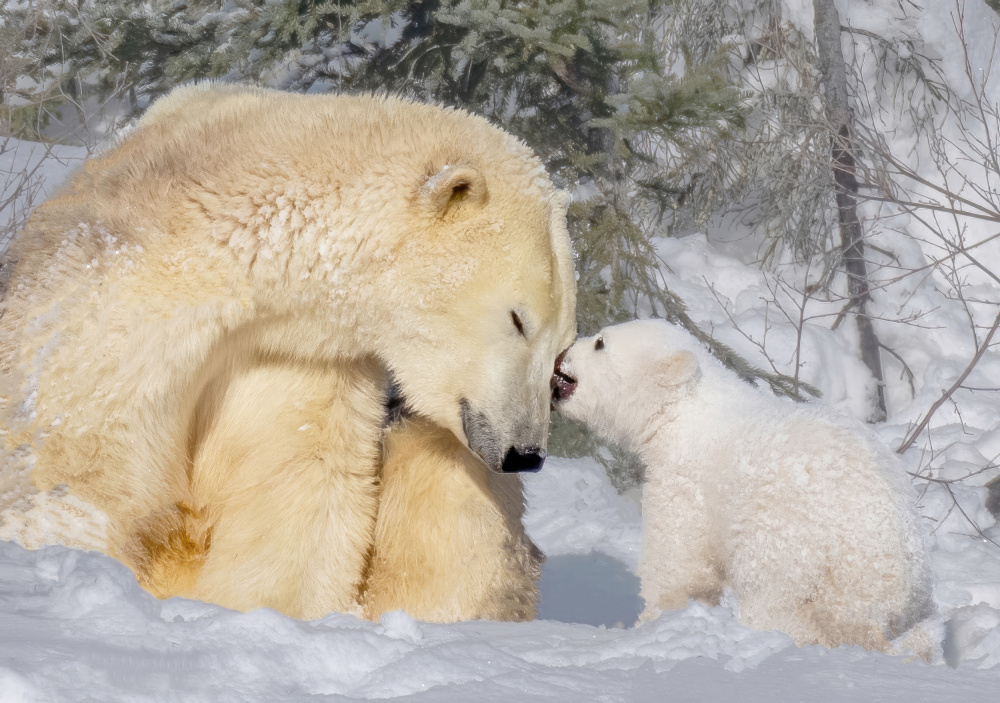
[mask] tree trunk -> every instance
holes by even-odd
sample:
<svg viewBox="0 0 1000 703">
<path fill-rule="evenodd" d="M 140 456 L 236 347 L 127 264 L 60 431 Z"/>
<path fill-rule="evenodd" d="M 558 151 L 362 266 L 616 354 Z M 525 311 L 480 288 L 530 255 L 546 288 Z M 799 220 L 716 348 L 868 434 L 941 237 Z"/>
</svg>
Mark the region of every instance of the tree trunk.
<svg viewBox="0 0 1000 703">
<path fill-rule="evenodd" d="M 841 41 L 840 18 L 833 0 L 814 0 L 814 27 L 824 92 L 826 116 L 831 127 L 832 165 L 835 184 L 842 252 L 847 275 L 850 309 L 854 311 L 859 333 L 861 358 L 876 380 L 876 393 L 869 421 L 878 422 L 886 419 L 884 384 L 878 339 L 866 310 L 870 299 L 862 229 L 857 213 L 857 202 L 858 185 L 850 131 L 850 112 L 847 89 L 847 76 Z"/>
</svg>

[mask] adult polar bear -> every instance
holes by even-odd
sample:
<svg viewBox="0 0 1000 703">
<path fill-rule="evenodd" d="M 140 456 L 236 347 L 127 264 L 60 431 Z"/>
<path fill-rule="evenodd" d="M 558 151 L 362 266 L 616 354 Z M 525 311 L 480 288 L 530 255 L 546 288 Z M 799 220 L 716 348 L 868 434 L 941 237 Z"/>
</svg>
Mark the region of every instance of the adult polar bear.
<svg viewBox="0 0 1000 703">
<path fill-rule="evenodd" d="M 89 161 L 63 192 L 38 209 L 8 256 L 9 285 L 0 322 L 0 368 L 5 382 L 7 453 L 0 484 L 1 536 L 34 545 L 53 540 L 106 551 L 131 565 L 143 585 L 159 596 L 181 594 L 243 609 L 266 605 L 303 618 L 357 608 L 373 549 L 385 394 L 391 373 L 414 412 L 449 431 L 495 471 L 533 468 L 544 459 L 549 411 L 549 382 L 556 356 L 574 337 L 575 285 L 563 200 L 526 146 L 476 116 L 391 98 L 306 96 L 203 83 L 176 90 L 153 106 L 130 134 L 105 155 Z M 482 509 L 475 513 L 508 533 L 499 541 L 523 555 L 531 546 L 521 531 Z M 452 604 L 429 612 L 440 618 L 478 616 L 477 607 Z M 87 511 L 107 528 L 87 537 L 74 523 Z M 441 455 L 450 468 L 469 465 L 456 446 Z M 405 463 L 410 432 L 401 432 L 392 461 Z M 488 568 L 462 577 L 509 584 Z M 467 503 L 489 501 L 491 493 L 482 491 Z M 421 462 L 435 453 L 420 444 Z"/>
</svg>

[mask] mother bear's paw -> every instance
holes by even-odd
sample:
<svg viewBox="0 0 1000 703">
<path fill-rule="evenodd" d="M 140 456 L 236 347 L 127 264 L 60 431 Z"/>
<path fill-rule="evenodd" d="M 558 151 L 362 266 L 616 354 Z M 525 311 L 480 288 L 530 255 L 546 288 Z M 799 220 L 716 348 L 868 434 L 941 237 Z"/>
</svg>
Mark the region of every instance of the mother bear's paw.
<svg viewBox="0 0 1000 703">
<path fill-rule="evenodd" d="M 140 584 L 159 599 L 190 594 L 195 590 L 199 575 L 211 549 L 213 528 L 206 507 L 197 508 L 185 502 L 179 502 L 150 514 L 134 523 L 132 533 L 121 541 L 119 557 L 133 569 Z"/>
</svg>

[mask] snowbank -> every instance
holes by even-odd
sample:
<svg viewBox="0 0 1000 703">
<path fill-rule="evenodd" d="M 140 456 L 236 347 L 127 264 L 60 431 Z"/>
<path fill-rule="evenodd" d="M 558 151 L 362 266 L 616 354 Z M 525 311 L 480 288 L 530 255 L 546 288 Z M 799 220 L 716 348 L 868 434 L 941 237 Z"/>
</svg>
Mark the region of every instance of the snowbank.
<svg viewBox="0 0 1000 703">
<path fill-rule="evenodd" d="M 641 542 L 639 502 L 619 495 L 611 485 L 603 468 L 593 459 L 570 460 L 553 457 L 548 459 L 542 472 L 524 477 L 526 499 L 530 507 L 525 519 L 526 529 L 539 548 L 548 555 L 580 555 L 597 551 L 623 562 L 633 573 L 637 567 Z M 563 495 L 563 500 L 553 501 L 549 496 Z"/>
</svg>

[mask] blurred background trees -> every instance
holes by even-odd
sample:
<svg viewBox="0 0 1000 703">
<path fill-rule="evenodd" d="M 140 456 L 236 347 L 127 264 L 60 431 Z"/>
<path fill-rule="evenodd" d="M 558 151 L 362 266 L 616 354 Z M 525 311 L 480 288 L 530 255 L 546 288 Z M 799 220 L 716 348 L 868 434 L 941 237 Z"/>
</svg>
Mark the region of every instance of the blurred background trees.
<svg viewBox="0 0 1000 703">
<path fill-rule="evenodd" d="M 712 134 L 721 136 L 744 122 L 740 92 L 725 79 L 726 54 L 722 48 L 682 58 L 682 70 L 668 63 L 666 22 L 674 2 L 667 0 L 510 1 L 482 0 L 404 2 L 400 0 L 158 1 L 139 3 L 120 0 L 39 0 L 4 10 L 5 42 L 18 61 L 0 68 L 9 76 L 8 131 L 23 137 L 55 136 L 89 119 L 87 107 L 114 105 L 118 122 L 132 118 L 176 84 L 195 79 L 249 80 L 301 92 L 383 91 L 462 108 L 483 115 L 524 140 L 543 159 L 556 184 L 575 193 L 569 219 L 579 271 L 579 325 L 581 333 L 593 333 L 605 324 L 630 319 L 641 306 L 690 327 L 748 379 L 763 378 L 787 392 L 792 387 L 778 375 L 755 368 L 695 326 L 685 313 L 683 303 L 664 286 L 652 239 L 664 233 L 664 215 L 685 197 L 684 176 L 674 177 L 661 168 L 665 153 Z M 584 430 L 559 425 L 553 443 L 566 454 L 596 451 Z"/>
<path fill-rule="evenodd" d="M 864 381 L 867 407 L 855 412 L 873 421 L 885 417 L 883 386 L 870 360 L 913 389 L 903 336 L 892 330 L 919 320 L 886 291 L 924 264 L 903 271 L 902 254 L 885 243 L 900 211 L 926 201 L 903 193 L 920 182 L 900 174 L 907 157 L 888 136 L 902 130 L 935 145 L 943 167 L 961 136 L 942 132 L 945 115 L 984 115 L 971 129 L 988 130 L 989 100 L 952 89 L 937 58 L 910 29 L 917 5 L 884 2 L 865 16 L 871 20 L 891 4 L 892 22 L 855 27 L 850 16 L 832 19 L 826 39 L 841 31 L 843 74 L 835 105 L 809 3 L 760 0 L 148 0 L 9 0 L 0 11 L 0 135 L 96 147 L 175 85 L 197 79 L 253 82 L 299 92 L 383 91 L 474 111 L 521 138 L 541 156 L 555 182 L 574 195 L 568 219 L 577 257 L 580 334 L 635 316 L 661 316 L 685 326 L 743 378 L 800 401 L 819 393 L 803 370 L 809 328 L 837 329 L 874 373 Z M 767 272 L 769 316 L 753 326 L 738 322 L 732 302 L 718 298 L 738 335 L 697 322 L 667 280 L 671 265 L 659 253 L 663 239 L 704 232 L 716 247 Z M 555 421 L 552 448 L 563 455 L 593 454 L 606 463 L 620 488 L 636 484 L 642 467 L 615 449 L 597 446 L 582 428 Z M 962 226 L 936 222 L 937 231 L 904 232 L 941 248 L 936 266 L 948 296 L 960 295 L 968 261 L 962 258 Z M 860 207 L 853 248 L 840 235 L 846 182 Z M 992 317 L 970 301 L 972 336 L 981 341 Z M 858 294 L 858 275 L 846 275 L 853 258 L 864 265 L 866 292 Z M 847 161 L 854 165 L 853 182 L 843 178 Z M 945 192 L 936 207 L 957 205 Z M 984 0 L 983 11 L 991 15 L 997 0 Z M 976 197 L 991 208 L 989 192 Z"/>
</svg>

